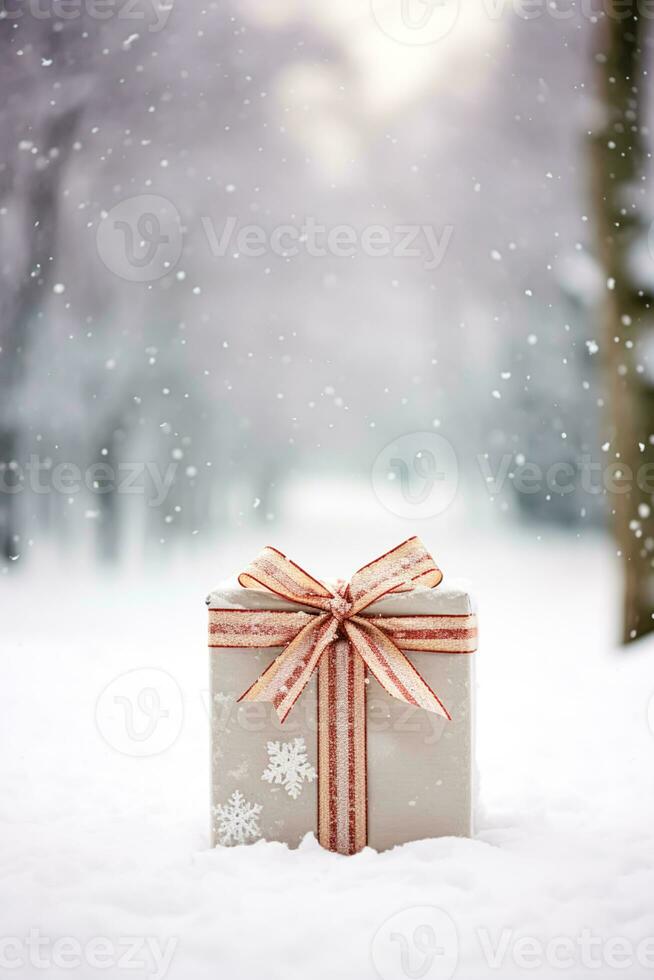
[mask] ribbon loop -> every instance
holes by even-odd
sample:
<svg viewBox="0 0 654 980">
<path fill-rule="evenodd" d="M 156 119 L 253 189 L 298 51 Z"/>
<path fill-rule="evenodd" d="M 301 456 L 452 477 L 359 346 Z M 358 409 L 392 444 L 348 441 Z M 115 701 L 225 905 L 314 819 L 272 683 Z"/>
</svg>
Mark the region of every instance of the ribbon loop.
<svg viewBox="0 0 654 980">
<path fill-rule="evenodd" d="M 443 577 L 426 548 L 417 537 L 412 537 L 398 546 L 357 571 L 351 579 L 348 592 L 352 602 L 354 614 L 359 613 L 369 605 L 387 594 L 410 591 L 418 587 L 434 588 L 439 585 Z"/>
<path fill-rule="evenodd" d="M 263 588 L 291 602 L 324 610 L 329 609 L 329 603 L 334 597 L 333 593 L 322 583 L 318 581 L 276 549 L 268 545 L 238 578 L 239 583 L 246 588 Z"/>
</svg>

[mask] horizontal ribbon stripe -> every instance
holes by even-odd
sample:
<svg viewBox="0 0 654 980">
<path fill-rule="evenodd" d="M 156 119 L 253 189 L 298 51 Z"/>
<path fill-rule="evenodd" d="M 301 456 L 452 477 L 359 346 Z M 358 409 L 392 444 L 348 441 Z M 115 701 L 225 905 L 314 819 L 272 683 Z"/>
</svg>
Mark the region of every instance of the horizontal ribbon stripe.
<svg viewBox="0 0 654 980">
<path fill-rule="evenodd" d="M 477 646 L 477 620 L 474 614 L 456 616 L 448 615 L 422 615 L 395 617 L 371 617 L 369 621 L 377 626 L 393 640 L 396 645 L 405 650 L 439 653 L 473 653 Z"/>
<path fill-rule="evenodd" d="M 225 647 L 262 648 L 287 645 L 301 629 L 315 618 L 315 614 L 278 610 L 254 610 L 209 608 L 209 646 L 215 648 Z M 369 621 L 384 631 L 402 649 L 429 652 L 470 653 L 475 651 L 477 643 L 476 615 L 472 614 L 456 615 L 417 615 L 407 616 L 370 616 Z"/>
<path fill-rule="evenodd" d="M 296 636 L 301 629 L 315 618 L 313 614 L 297 611 L 277 611 L 209 608 L 209 647 L 246 647 L 261 648 L 286 645 Z"/>
</svg>

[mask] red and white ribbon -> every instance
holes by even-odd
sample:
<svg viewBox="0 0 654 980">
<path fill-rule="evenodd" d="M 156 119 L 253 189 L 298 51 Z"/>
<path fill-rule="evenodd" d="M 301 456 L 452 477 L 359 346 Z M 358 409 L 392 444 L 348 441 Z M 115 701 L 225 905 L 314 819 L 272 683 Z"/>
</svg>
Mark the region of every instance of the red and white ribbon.
<svg viewBox="0 0 654 980">
<path fill-rule="evenodd" d="M 450 714 L 401 649 L 437 653 L 472 653 L 476 648 L 476 618 L 472 615 L 362 616 L 367 607 L 386 595 L 410 591 L 418 586 L 434 588 L 442 581 L 442 574 L 418 538 L 413 537 L 356 572 L 350 581 L 333 591 L 272 547 L 266 548 L 238 578 L 242 587 L 266 590 L 305 609 L 294 611 L 209 608 L 209 647 L 258 648 L 283 646 L 283 650 L 239 700 L 271 702 L 283 723 L 314 672 L 318 668 L 318 834 L 321 845 L 347 855 L 360 850 L 366 844 L 366 752 L 365 677 L 368 669 L 392 697 L 449 719 Z"/>
</svg>

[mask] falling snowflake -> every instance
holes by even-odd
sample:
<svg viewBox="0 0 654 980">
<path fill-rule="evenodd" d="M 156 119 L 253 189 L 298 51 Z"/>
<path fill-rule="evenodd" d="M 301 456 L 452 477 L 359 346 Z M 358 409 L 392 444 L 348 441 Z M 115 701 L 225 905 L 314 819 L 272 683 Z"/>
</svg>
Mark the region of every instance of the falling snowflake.
<svg viewBox="0 0 654 980">
<path fill-rule="evenodd" d="M 223 845 L 244 844 L 249 840 L 254 840 L 261 836 L 259 824 L 259 815 L 262 809 L 262 805 L 248 803 L 239 791 L 234 791 L 225 805 L 215 805 L 213 810 L 217 823 L 217 836 L 219 844 Z"/>
<path fill-rule="evenodd" d="M 313 766 L 308 762 L 306 746 L 304 739 L 300 737 L 288 742 L 281 743 L 276 741 L 267 743 L 267 749 L 270 763 L 262 775 L 262 779 L 270 783 L 283 785 L 290 797 L 295 800 L 301 793 L 303 781 L 312 782 L 316 777 L 316 772 Z"/>
</svg>

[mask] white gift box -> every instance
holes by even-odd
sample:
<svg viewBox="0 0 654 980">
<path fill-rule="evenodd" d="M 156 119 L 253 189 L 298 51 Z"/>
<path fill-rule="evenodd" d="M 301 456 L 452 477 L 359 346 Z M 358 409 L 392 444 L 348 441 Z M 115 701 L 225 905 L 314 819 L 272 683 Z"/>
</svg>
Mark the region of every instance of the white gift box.
<svg viewBox="0 0 654 980">
<path fill-rule="evenodd" d="M 267 648 L 220 647 L 210 649 L 212 757 L 212 839 L 214 844 L 250 843 L 262 838 L 297 846 L 307 832 L 316 832 L 318 800 L 317 678 L 313 676 L 283 725 L 271 704 L 237 701 L 275 659 L 283 647 Z M 472 832 L 473 780 L 473 653 L 419 652 L 406 650 L 406 656 L 449 711 L 451 720 L 399 701 L 389 695 L 369 672 L 366 679 L 367 844 L 380 851 L 413 840 L 443 836 L 469 836 Z M 452 627 L 463 624 L 476 634 L 473 604 L 467 589 L 442 586 L 389 595 L 366 607 L 364 617 L 413 616 L 437 616 Z M 227 583 L 212 592 L 206 601 L 210 609 L 275 610 L 307 610 L 265 591 Z"/>
</svg>

